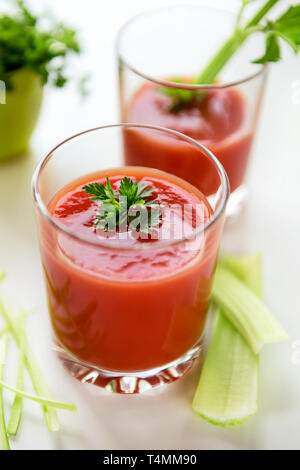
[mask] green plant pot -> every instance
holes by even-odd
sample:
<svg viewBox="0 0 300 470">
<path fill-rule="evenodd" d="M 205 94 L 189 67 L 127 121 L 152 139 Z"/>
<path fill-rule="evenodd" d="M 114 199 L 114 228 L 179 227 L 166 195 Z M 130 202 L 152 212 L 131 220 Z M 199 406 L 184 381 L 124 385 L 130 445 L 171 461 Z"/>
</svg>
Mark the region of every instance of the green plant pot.
<svg viewBox="0 0 300 470">
<path fill-rule="evenodd" d="M 6 104 L 0 104 L 0 162 L 14 158 L 20 155 L 26 150 L 38 119 L 41 107 L 43 94 L 43 88 L 40 77 L 35 73 L 25 69 L 21 69 L 11 74 L 11 81 L 13 86 L 13 90 L 6 90 Z"/>
</svg>

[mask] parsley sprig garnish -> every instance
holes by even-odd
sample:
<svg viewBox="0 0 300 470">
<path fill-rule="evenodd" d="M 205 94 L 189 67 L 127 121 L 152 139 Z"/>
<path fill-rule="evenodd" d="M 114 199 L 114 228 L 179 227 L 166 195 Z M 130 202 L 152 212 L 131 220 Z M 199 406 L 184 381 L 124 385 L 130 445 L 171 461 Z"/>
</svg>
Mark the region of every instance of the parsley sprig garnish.
<svg viewBox="0 0 300 470">
<path fill-rule="evenodd" d="M 68 79 L 65 71 L 67 63 L 66 61 L 70 53 L 80 53 L 80 47 L 75 30 L 66 26 L 61 23 L 56 23 L 47 18 L 43 15 L 37 16 L 32 12 L 28 8 L 23 0 L 13 0 L 17 8 L 14 13 L 4 14 L 0 15 L 0 79 L 4 80 L 8 89 L 12 89 L 11 73 L 20 69 L 25 68 L 29 69 L 40 76 L 44 85 L 49 81 L 57 87 L 63 87 Z M 48 20 L 46 28 L 43 24 L 44 20 Z"/>
<path fill-rule="evenodd" d="M 153 195 L 153 189 L 145 182 L 139 181 L 135 182 L 128 177 L 124 177 L 121 182 L 118 192 L 114 192 L 110 180 L 106 176 L 106 185 L 96 182 L 88 184 L 82 187 L 85 192 L 91 196 L 91 200 L 99 202 L 99 206 L 95 219 L 95 227 L 107 230 L 113 230 L 117 227 L 126 230 L 131 226 L 146 234 L 151 234 L 153 228 L 159 225 L 161 218 L 161 213 L 157 201 L 150 199 Z"/>
<path fill-rule="evenodd" d="M 299 53 L 300 39 L 300 4 L 290 6 L 287 10 L 276 19 L 271 21 L 270 19 L 263 20 L 271 8 L 281 0 L 268 0 L 257 12 L 250 21 L 245 24 L 243 16 L 245 8 L 254 0 L 242 0 L 240 9 L 238 13 L 234 30 L 232 34 L 229 38 L 217 52 L 204 69 L 191 83 L 201 85 L 212 84 L 217 78 L 220 72 L 230 59 L 244 43 L 249 37 L 256 33 L 263 33 L 265 36 L 265 51 L 262 56 L 252 61 L 253 63 L 262 64 L 279 61 L 281 57 L 280 44 L 280 40 L 284 41 L 292 48 L 295 53 Z M 169 111 L 179 111 L 193 102 L 201 100 L 205 93 L 202 91 L 199 92 L 187 89 L 160 87 L 157 89 L 170 98 Z M 183 83 L 181 79 L 176 79 L 173 83 Z"/>
</svg>

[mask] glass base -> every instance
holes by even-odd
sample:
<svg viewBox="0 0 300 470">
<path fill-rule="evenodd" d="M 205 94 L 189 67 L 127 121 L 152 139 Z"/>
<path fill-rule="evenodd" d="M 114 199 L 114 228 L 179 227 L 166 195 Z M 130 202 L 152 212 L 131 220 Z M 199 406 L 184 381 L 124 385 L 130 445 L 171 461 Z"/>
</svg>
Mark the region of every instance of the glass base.
<svg viewBox="0 0 300 470">
<path fill-rule="evenodd" d="M 234 218 L 240 214 L 245 206 L 248 197 L 248 193 L 247 189 L 244 185 L 240 185 L 236 190 L 231 193 L 227 204 L 226 211 L 226 219 L 229 219 Z"/>
<path fill-rule="evenodd" d="M 126 394 L 137 394 L 160 388 L 177 380 L 187 373 L 191 368 L 195 360 L 200 354 L 202 350 L 202 341 L 199 341 L 196 346 L 189 351 L 182 357 L 175 361 L 159 368 L 141 372 L 131 373 L 122 373 L 104 370 L 82 362 L 69 353 L 59 344 L 57 340 L 54 340 L 53 347 L 64 368 L 74 377 L 82 383 L 87 383 L 92 384 L 113 393 Z"/>
</svg>

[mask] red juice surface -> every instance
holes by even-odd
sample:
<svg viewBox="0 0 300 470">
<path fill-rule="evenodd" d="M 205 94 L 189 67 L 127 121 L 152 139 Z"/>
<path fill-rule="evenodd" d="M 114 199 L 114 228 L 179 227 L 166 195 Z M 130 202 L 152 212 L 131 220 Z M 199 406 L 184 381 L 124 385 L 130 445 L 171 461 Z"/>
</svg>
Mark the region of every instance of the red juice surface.
<svg viewBox="0 0 300 470">
<path fill-rule="evenodd" d="M 231 88 L 227 88 L 208 91 L 200 103 L 191 105 L 176 112 L 169 111 L 170 98 L 157 91 L 157 86 L 146 84 L 138 90 L 123 117 L 125 121 L 159 126 L 175 130 L 195 139 L 200 142 L 213 152 L 225 168 L 229 179 L 231 191 L 233 191 L 242 184 L 245 174 L 253 135 L 244 131 L 246 107 L 243 97 L 239 91 Z M 169 153 L 165 144 L 163 156 L 156 148 L 153 152 L 147 140 L 147 146 L 138 136 L 135 143 L 132 137 L 130 141 L 130 152 L 125 152 L 125 162 L 129 165 L 137 165 L 153 167 L 176 175 L 184 179 L 203 191 L 207 195 L 212 194 L 216 189 L 217 183 L 212 176 L 207 174 L 213 171 L 207 167 L 194 155 L 190 146 L 183 152 L 175 152 L 171 142 L 170 143 Z M 207 183 L 205 187 L 199 188 L 199 182 L 202 178 L 205 171 L 207 175 Z M 153 148 L 158 146 L 157 142 L 153 142 Z"/>
<path fill-rule="evenodd" d="M 120 247 L 112 246 L 109 240 L 101 240 L 101 245 L 83 242 L 56 229 L 51 231 L 43 226 L 43 220 L 39 223 L 42 260 L 45 269 L 50 315 L 56 337 L 65 348 L 79 359 L 100 368 L 116 371 L 139 371 L 155 368 L 173 361 L 190 349 L 199 339 L 203 330 L 218 247 L 216 233 L 207 238 L 203 233 L 192 242 L 183 242 L 160 245 L 161 240 L 132 239 L 123 246 L 122 240 L 118 241 Z M 82 189 L 83 185 L 94 181 L 105 182 L 105 175 L 109 176 L 113 189 L 117 190 L 123 177 L 127 176 L 136 181 L 144 181 L 155 190 L 152 197 L 163 206 L 176 205 L 182 207 L 187 204 L 196 208 L 203 224 L 212 216 L 212 209 L 204 196 L 189 184 L 171 175 L 147 168 L 127 168 L 86 176 L 69 184 L 55 195 L 48 208 L 53 218 L 77 234 L 97 243 L 99 239 L 94 224 L 97 206 Z M 194 221 L 193 217 L 187 222 L 193 230 Z M 179 212 L 174 223 L 179 223 Z M 164 226 L 164 214 L 161 226 Z"/>
</svg>

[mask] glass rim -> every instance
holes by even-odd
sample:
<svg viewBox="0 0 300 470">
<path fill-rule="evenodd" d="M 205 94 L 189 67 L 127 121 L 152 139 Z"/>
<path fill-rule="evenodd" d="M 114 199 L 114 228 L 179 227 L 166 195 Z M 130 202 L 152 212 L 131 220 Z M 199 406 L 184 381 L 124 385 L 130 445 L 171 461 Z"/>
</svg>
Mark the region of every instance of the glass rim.
<svg viewBox="0 0 300 470">
<path fill-rule="evenodd" d="M 196 8 L 202 10 L 208 10 L 226 13 L 233 13 L 229 9 L 206 6 L 207 5 L 180 4 L 176 5 L 152 8 L 137 14 L 128 19 L 121 27 L 118 32 L 115 45 L 118 59 L 122 65 L 126 67 L 134 73 L 146 80 L 161 86 L 171 88 L 195 91 L 215 90 L 227 88 L 243 84 L 265 73 L 268 67 L 267 63 L 261 64 L 259 70 L 250 74 L 248 74 L 244 77 L 238 80 L 226 81 L 226 82 L 210 84 L 188 84 L 172 82 L 167 80 L 149 75 L 142 72 L 125 60 L 120 51 L 122 38 L 128 27 L 129 27 L 136 21 L 153 13 L 177 8 L 181 7 L 186 8 Z"/>
<path fill-rule="evenodd" d="M 89 245 L 101 246 L 107 249 L 132 250 L 143 249 L 148 250 L 159 249 L 165 246 L 175 245 L 193 239 L 213 225 L 221 216 L 225 210 L 227 201 L 230 194 L 230 189 L 228 177 L 222 165 L 212 152 L 199 142 L 179 132 L 173 130 L 158 126 L 147 125 L 131 123 L 120 123 L 116 124 L 112 124 L 95 127 L 75 134 L 65 139 L 51 149 L 39 162 L 32 176 L 32 188 L 34 200 L 42 216 L 55 228 L 69 236 Z M 199 148 L 212 162 L 220 178 L 220 186 L 224 189 L 219 207 L 208 220 L 208 221 L 199 228 L 194 231 L 192 235 L 184 236 L 180 239 L 176 239 L 163 241 L 152 246 L 151 244 L 141 244 L 127 245 L 120 243 L 106 243 L 100 239 L 95 240 L 77 233 L 58 221 L 52 216 L 42 198 L 39 188 L 39 180 L 42 172 L 57 150 L 69 142 L 74 140 L 79 137 L 90 133 L 113 128 L 137 128 L 155 130 L 177 137 Z M 183 179 L 172 174 L 175 180 L 177 179 L 183 181 L 197 190 L 197 188 Z M 164 175 L 169 173 L 153 168 Z M 114 168 L 107 168 L 108 171 Z"/>
</svg>

